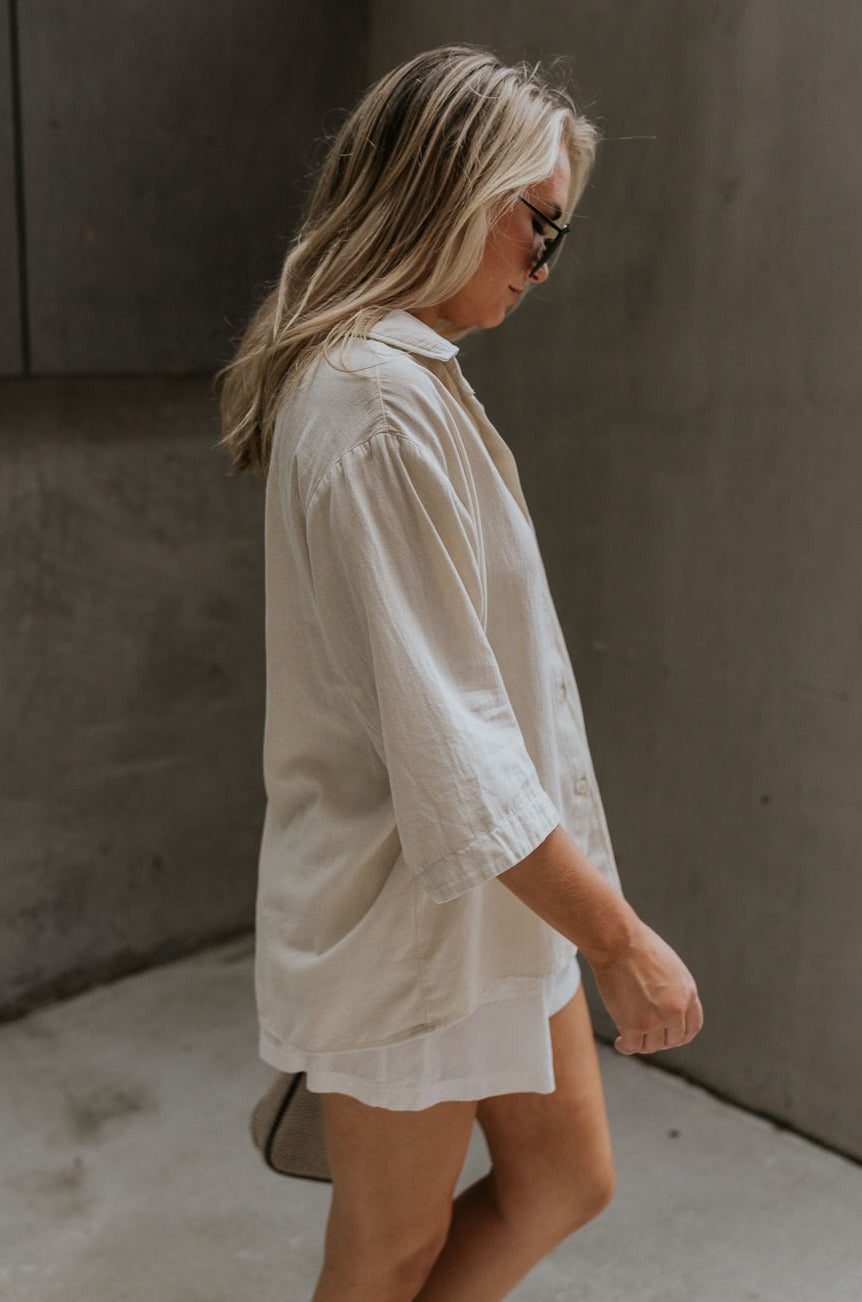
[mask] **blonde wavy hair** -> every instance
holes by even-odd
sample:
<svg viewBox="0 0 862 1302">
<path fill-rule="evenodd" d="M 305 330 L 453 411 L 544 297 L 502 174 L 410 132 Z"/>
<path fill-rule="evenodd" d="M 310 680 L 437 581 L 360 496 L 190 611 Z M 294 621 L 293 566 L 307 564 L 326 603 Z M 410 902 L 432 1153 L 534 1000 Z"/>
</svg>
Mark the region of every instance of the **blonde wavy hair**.
<svg viewBox="0 0 862 1302">
<path fill-rule="evenodd" d="M 276 415 L 282 400 L 316 358 L 366 332 L 389 310 L 434 306 L 453 296 L 479 268 L 489 231 L 521 191 L 549 177 L 562 144 L 571 162 L 570 210 L 578 201 L 593 163 L 598 134 L 596 127 L 579 114 L 568 92 L 535 66 L 503 64 L 490 50 L 460 44 L 424 52 L 390 71 L 365 93 L 332 142 L 308 202 L 305 217 L 285 259 L 280 278 L 251 318 L 232 360 L 214 378 L 221 391 L 222 436 L 218 443 L 231 453 L 230 474 L 250 469 L 266 477 Z"/>
</svg>

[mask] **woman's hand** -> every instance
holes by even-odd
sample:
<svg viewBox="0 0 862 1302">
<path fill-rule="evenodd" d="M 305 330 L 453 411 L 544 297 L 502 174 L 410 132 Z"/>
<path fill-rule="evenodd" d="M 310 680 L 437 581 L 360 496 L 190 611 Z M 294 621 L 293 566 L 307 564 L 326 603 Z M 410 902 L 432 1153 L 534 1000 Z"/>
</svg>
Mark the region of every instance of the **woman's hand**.
<svg viewBox="0 0 862 1302">
<path fill-rule="evenodd" d="M 614 1045 L 620 1053 L 648 1053 L 689 1043 L 703 1026 L 703 1014 L 693 976 L 672 949 L 638 917 L 633 909 L 585 856 L 560 825 L 532 853 L 498 878 L 525 904 L 574 943 L 594 971 L 599 992 L 620 1033 Z"/>
<path fill-rule="evenodd" d="M 686 1044 L 696 1036 L 703 1024 L 703 1011 L 692 975 L 673 949 L 638 918 L 638 924 L 622 951 L 600 961 L 590 960 L 600 995 L 620 1033 L 613 1045 L 622 1054 L 649 1053 Z"/>
</svg>

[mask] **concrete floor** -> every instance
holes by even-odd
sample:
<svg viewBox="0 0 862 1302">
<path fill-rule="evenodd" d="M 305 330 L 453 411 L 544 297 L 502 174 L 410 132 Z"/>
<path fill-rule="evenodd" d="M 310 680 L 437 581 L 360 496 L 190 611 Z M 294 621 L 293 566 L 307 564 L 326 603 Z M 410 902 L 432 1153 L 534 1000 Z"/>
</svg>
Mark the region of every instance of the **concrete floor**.
<svg viewBox="0 0 862 1302">
<path fill-rule="evenodd" d="M 0 1300 L 14 1302 L 309 1302 L 317 1275 L 331 1186 L 277 1177 L 263 1166 L 248 1138 L 247 1113 L 272 1073 L 257 1058 L 249 938 L 90 992 L 0 1028 L 0 1148 L 4 1176 L 0 1193 Z M 525 1302 L 856 1302 L 862 1299 L 862 1172 L 859 1167 L 679 1081 L 640 1059 L 623 1058 L 602 1045 L 600 1052 L 619 1172 L 618 1193 L 607 1211 L 538 1266 L 510 1297 Z M 488 1167 L 487 1149 L 477 1127 L 458 1188 L 480 1177 Z"/>
</svg>

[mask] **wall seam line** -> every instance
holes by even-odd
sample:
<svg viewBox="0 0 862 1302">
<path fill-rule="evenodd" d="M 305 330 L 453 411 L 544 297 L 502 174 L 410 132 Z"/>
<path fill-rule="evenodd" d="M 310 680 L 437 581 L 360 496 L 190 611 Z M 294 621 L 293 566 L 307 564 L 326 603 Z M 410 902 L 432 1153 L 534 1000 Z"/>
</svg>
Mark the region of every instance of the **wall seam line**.
<svg viewBox="0 0 862 1302">
<path fill-rule="evenodd" d="M 17 0 L 8 0 L 9 6 L 10 79 L 11 85 L 15 199 L 17 230 L 20 340 L 23 375 L 29 376 L 32 372 L 31 363 L 29 307 L 29 289 L 27 269 L 27 245 L 23 151 L 18 19 Z"/>
</svg>

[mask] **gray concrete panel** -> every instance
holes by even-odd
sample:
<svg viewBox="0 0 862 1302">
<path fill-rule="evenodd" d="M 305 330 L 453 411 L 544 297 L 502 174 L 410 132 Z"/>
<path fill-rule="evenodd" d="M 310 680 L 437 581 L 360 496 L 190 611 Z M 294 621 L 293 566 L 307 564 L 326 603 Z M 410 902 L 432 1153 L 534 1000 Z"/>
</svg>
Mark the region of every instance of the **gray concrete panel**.
<svg viewBox="0 0 862 1302">
<path fill-rule="evenodd" d="M 15 164 L 9 10 L 8 0 L 0 0 L 0 375 L 20 374 L 22 363 L 21 328 L 19 306 L 19 254 Z"/>
<path fill-rule="evenodd" d="M 3 750 L 0 759 L 0 824 L 3 828 L 2 908 L 0 912 L 0 1015 L 251 926 L 258 846 L 264 801 L 260 759 L 264 699 L 261 482 L 226 477 L 224 457 L 212 449 L 217 436 L 214 406 L 202 379 L 48 380 L 6 381 L 0 404 L 0 507 L 9 557 L 0 577 Z"/>
<path fill-rule="evenodd" d="M 133 0 L 96 0 L 83 6 L 70 0 L 30 0 L 20 13 L 33 360 L 36 373 L 97 373 L 210 370 L 228 356 L 231 342 L 266 283 L 277 276 L 306 186 L 306 173 L 332 109 L 349 104 L 364 78 L 365 6 L 342 0 L 317 5 L 221 0 L 141 5 Z"/>
<path fill-rule="evenodd" d="M 676 946 L 699 980 L 707 1021 L 693 1045 L 658 1057 L 661 1062 L 854 1155 L 862 1155 L 858 1088 L 862 1059 L 853 1009 L 862 986 L 860 846 L 862 842 L 862 632 L 859 603 L 862 384 L 857 356 L 862 327 L 862 170 L 857 166 L 862 10 L 847 1 L 816 10 L 798 0 L 707 5 L 550 2 L 506 10 L 485 0 L 405 10 L 391 0 L 373 0 L 373 73 L 424 47 L 459 38 L 488 43 L 508 55 L 569 54 L 584 104 L 605 133 L 598 166 L 557 269 L 502 329 L 464 341 L 463 367 L 516 452 L 582 692 L 590 739 L 626 892 L 648 922 Z M 594 999 L 597 1023 L 606 1035 L 612 1027 Z"/>
</svg>

